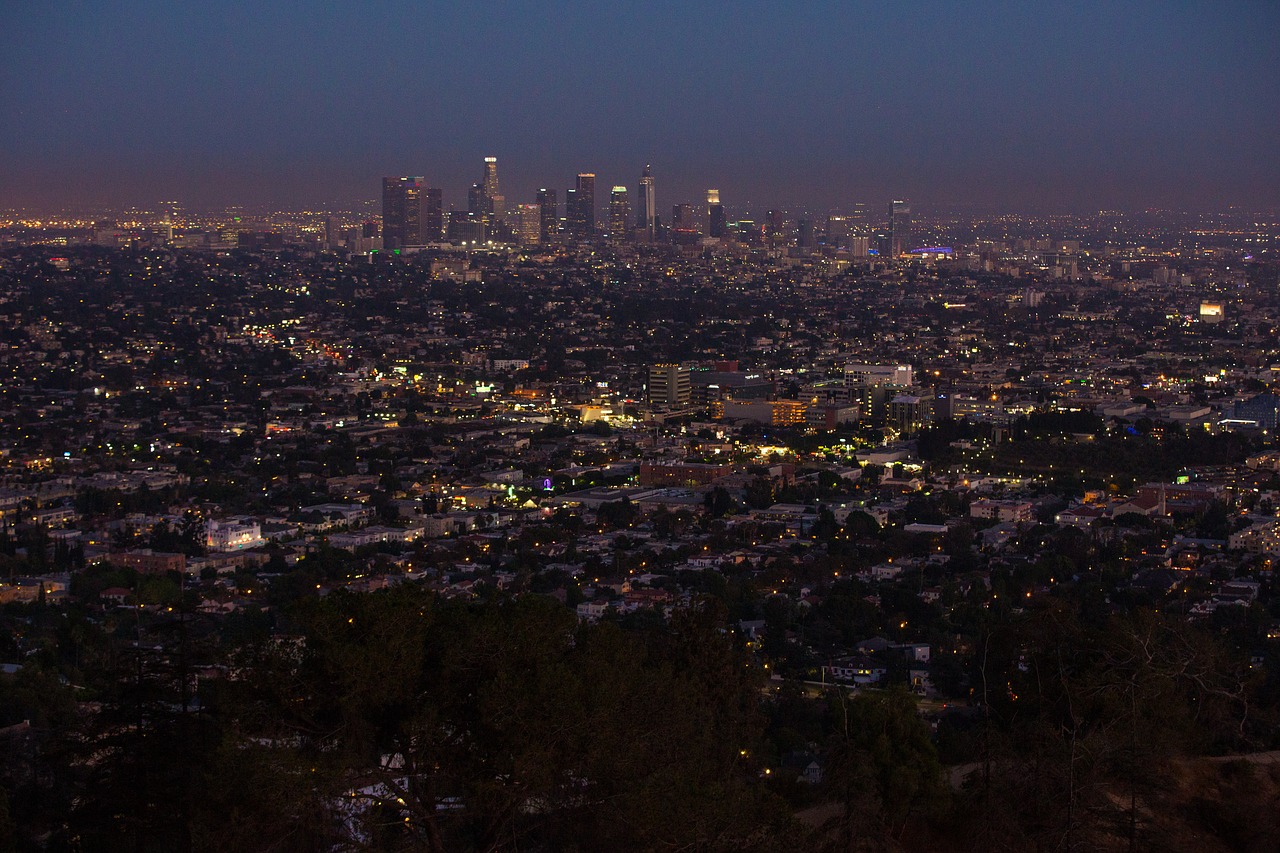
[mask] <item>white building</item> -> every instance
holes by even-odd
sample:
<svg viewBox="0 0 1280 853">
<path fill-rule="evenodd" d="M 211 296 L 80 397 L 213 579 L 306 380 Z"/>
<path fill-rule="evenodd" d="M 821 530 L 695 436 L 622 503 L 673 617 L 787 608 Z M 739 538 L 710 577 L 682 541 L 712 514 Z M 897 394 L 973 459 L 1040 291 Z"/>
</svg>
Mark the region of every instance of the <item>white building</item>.
<svg viewBox="0 0 1280 853">
<path fill-rule="evenodd" d="M 222 552 L 246 550 L 262 546 L 266 542 L 261 533 L 260 523 L 248 521 L 226 520 L 228 521 L 209 521 L 206 526 L 206 545 L 209 550 Z"/>
</svg>

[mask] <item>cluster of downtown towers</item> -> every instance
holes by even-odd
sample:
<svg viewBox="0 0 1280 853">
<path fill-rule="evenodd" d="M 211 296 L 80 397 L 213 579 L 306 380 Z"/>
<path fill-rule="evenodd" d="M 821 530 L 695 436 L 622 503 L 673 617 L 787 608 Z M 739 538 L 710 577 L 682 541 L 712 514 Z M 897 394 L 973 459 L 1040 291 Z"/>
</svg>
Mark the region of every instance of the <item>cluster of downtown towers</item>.
<svg viewBox="0 0 1280 853">
<path fill-rule="evenodd" d="M 563 222 L 560 218 L 557 190 L 548 188 L 539 189 L 534 204 L 519 204 L 509 209 L 499 187 L 496 157 L 485 157 L 483 179 L 470 187 L 467 210 L 444 212 L 441 189 L 427 186 L 424 176 L 384 176 L 382 190 L 382 247 L 390 251 L 446 241 L 462 245 L 480 245 L 489 241 L 514 242 L 524 245 L 554 242 L 561 238 L 578 241 L 599 237 L 596 220 L 596 174 L 587 172 L 577 174 L 575 186 L 565 191 Z M 650 242 L 661 239 L 680 244 L 694 244 L 704 237 L 721 239 L 727 236 L 728 224 L 718 189 L 707 189 L 705 207 L 685 203 L 674 205 L 669 225 L 665 229 L 656 211 L 654 180 L 650 166 L 645 167 L 639 181 L 634 220 L 628 188 L 614 185 L 610 193 L 607 229 L 609 238 L 615 241 Z M 889 215 L 887 249 L 895 255 L 909 248 L 910 210 L 906 202 L 894 201 Z M 770 210 L 760 232 L 776 241 L 785 232 L 785 218 L 781 211 Z"/>
</svg>

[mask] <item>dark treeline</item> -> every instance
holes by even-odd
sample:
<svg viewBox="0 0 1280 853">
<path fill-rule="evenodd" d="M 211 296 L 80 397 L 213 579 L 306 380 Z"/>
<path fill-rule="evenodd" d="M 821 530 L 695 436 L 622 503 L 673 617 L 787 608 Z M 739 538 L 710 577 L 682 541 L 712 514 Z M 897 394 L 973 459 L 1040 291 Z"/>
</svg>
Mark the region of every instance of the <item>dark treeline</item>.
<svg viewBox="0 0 1280 853">
<path fill-rule="evenodd" d="M 1280 835 L 1268 769 L 1238 770 L 1230 798 L 1202 798 L 1188 818 L 1179 789 L 1192 757 L 1274 746 L 1277 687 L 1250 679 L 1247 662 L 1231 654 L 1207 631 L 1145 611 L 1122 617 L 1091 610 L 1088 601 L 1060 599 L 1023 614 L 987 619 L 972 657 L 973 700 L 930 726 L 906 691 L 814 692 L 793 681 L 770 681 L 715 600 L 677 612 L 669 622 L 643 614 L 587 625 L 550 597 L 531 595 L 462 603 L 407 585 L 372 594 L 338 593 L 297 603 L 284 633 L 270 631 L 269 618 L 228 629 L 177 608 L 163 619 L 121 616 L 110 631 L 34 606 L 31 619 L 62 620 L 55 656 L 75 653 L 81 670 L 101 673 L 86 685 L 68 685 L 34 665 L 0 681 L 0 725 L 32 721 L 25 737 L 10 737 L 0 806 L 0 849 L 101 850 L 911 850 L 1274 849 Z M 787 758 L 807 751 L 823 760 L 820 782 L 801 785 Z M 1218 847 L 1188 846 L 1196 831 L 1228 839 Z"/>
</svg>

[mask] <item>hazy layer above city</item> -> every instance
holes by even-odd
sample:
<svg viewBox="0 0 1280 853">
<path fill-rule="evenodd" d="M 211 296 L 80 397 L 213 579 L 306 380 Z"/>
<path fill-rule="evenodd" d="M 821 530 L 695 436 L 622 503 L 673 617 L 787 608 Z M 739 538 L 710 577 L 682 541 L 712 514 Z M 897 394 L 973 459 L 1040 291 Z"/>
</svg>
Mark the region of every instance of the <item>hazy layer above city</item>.
<svg viewBox="0 0 1280 853">
<path fill-rule="evenodd" d="M 508 200 L 529 203 L 540 186 L 567 188 L 578 171 L 596 171 L 601 186 L 634 186 L 646 162 L 661 176 L 662 204 L 698 200 L 708 186 L 750 206 L 829 210 L 853 200 L 901 198 L 1032 211 L 1120 209 L 1274 209 L 1280 202 L 1280 41 L 1280 7 L 1272 3 L 1076 3 L 1052 9 L 994 2 L 908 4 L 822 3 L 792 6 L 747 2 L 727 8 L 651 5 L 628 8 L 516 3 L 497 6 L 387 3 L 376 8 L 299 10 L 283 3 L 187 7 L 134 0 L 99 8 L 61 2 L 28 5 L 6 16 L 0 46 L 0 207 L 129 206 L 173 199 L 190 208 L 231 204 L 350 208 L 387 174 L 425 175 L 451 206 L 463 207 L 481 155 L 501 158 Z"/>
</svg>

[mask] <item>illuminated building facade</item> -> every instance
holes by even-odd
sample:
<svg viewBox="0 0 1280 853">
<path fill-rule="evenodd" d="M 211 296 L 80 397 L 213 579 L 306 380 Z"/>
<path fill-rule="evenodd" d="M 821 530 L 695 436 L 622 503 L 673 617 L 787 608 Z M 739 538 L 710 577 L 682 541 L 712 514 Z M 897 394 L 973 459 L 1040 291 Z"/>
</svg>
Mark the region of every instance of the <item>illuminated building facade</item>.
<svg viewBox="0 0 1280 853">
<path fill-rule="evenodd" d="M 432 240 L 427 224 L 431 219 L 430 201 L 433 196 L 422 176 L 383 177 L 383 245 L 385 249 L 394 250 L 410 246 L 421 246 Z M 434 196 L 437 205 L 440 198 L 439 191 L 435 189 Z M 438 229 L 433 239 L 438 239 Z"/>
<path fill-rule="evenodd" d="M 537 194 L 537 200 L 540 210 L 540 229 L 542 242 L 553 242 L 557 237 L 559 230 L 557 193 L 556 189 L 540 188 Z"/>
<path fill-rule="evenodd" d="M 514 224 L 514 231 L 518 244 L 527 246 L 539 244 L 542 240 L 542 215 L 541 206 L 537 204 L 522 204 L 517 206 Z"/>
<path fill-rule="evenodd" d="M 889 243 L 891 256 L 896 257 L 911 248 L 911 210 L 909 205 L 906 201 L 896 200 L 891 203 L 889 227 Z"/>
<path fill-rule="evenodd" d="M 655 364 L 649 368 L 648 396 L 649 402 L 654 404 L 684 406 L 690 403 L 692 395 L 692 378 L 690 368 L 676 364 Z"/>
<path fill-rule="evenodd" d="M 708 189 L 707 194 L 707 220 L 708 226 L 707 233 L 710 237 L 719 239 L 724 237 L 726 232 L 726 220 L 724 208 L 720 199 L 719 189 Z"/>
<path fill-rule="evenodd" d="M 595 235 L 595 181 L 596 177 L 594 173 L 581 173 L 577 176 L 575 188 L 566 194 L 566 231 L 576 239 L 589 239 Z"/>
<path fill-rule="evenodd" d="M 656 213 L 654 180 L 650 166 L 646 164 L 639 182 L 639 190 L 637 202 L 637 228 L 641 230 L 647 240 L 652 241 L 655 235 L 655 223 Z"/>
<path fill-rule="evenodd" d="M 609 211 L 610 219 L 610 238 L 616 242 L 625 240 L 628 234 L 630 217 L 630 205 L 628 191 L 625 186 L 614 186 L 611 191 Z"/>
</svg>

